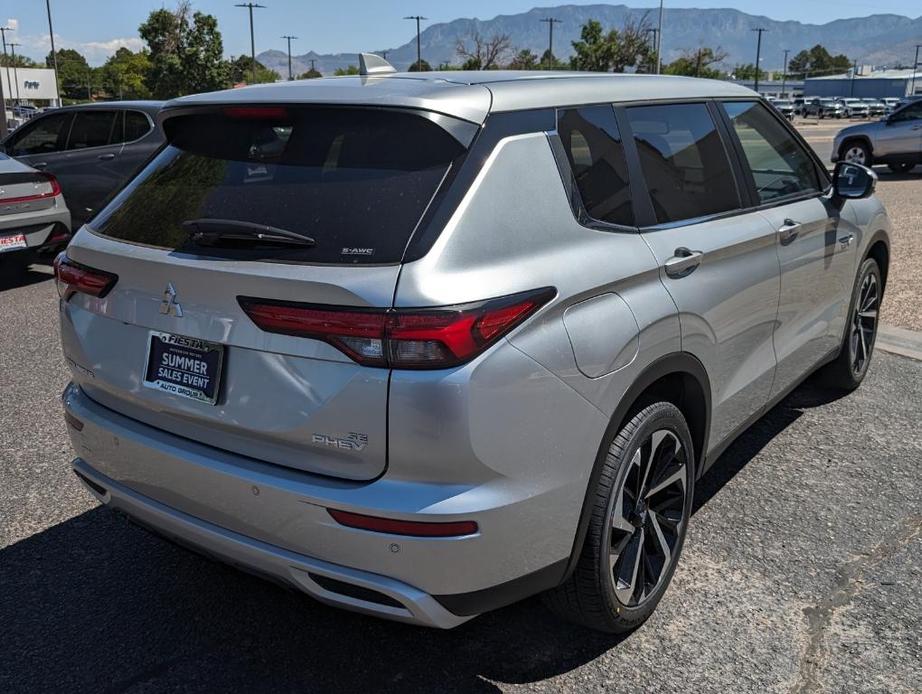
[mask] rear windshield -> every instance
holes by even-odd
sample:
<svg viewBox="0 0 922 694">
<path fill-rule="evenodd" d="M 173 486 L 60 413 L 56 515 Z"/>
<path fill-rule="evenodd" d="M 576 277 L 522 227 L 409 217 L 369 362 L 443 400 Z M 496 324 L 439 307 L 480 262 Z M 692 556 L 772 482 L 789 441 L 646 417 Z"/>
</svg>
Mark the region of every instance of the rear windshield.
<svg viewBox="0 0 922 694">
<path fill-rule="evenodd" d="M 347 108 L 229 107 L 221 111 L 178 116 L 164 122 L 169 145 L 90 223 L 92 228 L 103 235 L 131 242 L 207 256 L 309 263 L 398 263 L 413 231 L 453 162 L 463 154 L 465 148 L 441 126 L 420 114 L 392 110 Z M 232 230 L 260 224 L 314 239 L 314 245 L 277 243 L 229 233 L 205 247 L 193 240 L 194 220 L 209 220 L 211 230 L 220 219 Z"/>
</svg>

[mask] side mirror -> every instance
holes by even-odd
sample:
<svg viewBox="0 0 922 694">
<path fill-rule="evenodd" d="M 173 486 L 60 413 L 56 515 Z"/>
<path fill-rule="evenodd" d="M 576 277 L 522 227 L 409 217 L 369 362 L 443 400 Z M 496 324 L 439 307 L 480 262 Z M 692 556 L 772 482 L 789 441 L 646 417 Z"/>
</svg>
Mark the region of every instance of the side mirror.
<svg viewBox="0 0 922 694">
<path fill-rule="evenodd" d="M 833 187 L 835 196 L 842 199 L 860 199 L 868 197 L 874 193 L 878 178 L 876 173 L 869 168 L 861 165 L 847 162 L 838 162 L 835 167 L 833 175 Z"/>
</svg>

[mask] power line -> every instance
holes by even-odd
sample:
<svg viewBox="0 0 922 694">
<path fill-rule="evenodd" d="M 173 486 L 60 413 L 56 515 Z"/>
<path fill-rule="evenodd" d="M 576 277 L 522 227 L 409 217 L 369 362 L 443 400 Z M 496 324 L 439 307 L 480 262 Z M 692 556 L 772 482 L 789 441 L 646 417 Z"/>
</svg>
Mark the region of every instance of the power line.
<svg viewBox="0 0 922 694">
<path fill-rule="evenodd" d="M 552 17 L 545 18 L 542 18 L 538 21 L 548 24 L 549 33 L 548 54 L 548 68 L 552 68 L 553 52 L 553 33 L 554 25 L 562 23 L 562 20 Z"/>
<path fill-rule="evenodd" d="M 253 9 L 259 9 L 267 7 L 256 3 L 249 2 L 236 4 L 235 7 L 246 8 L 249 12 L 249 20 L 251 40 L 252 77 L 253 84 L 255 84 L 257 79 L 257 74 L 255 54 L 255 41 L 254 34 Z"/>
<path fill-rule="evenodd" d="M 409 20 L 416 20 L 417 48 L 417 70 L 421 71 L 422 67 L 421 54 L 421 40 L 420 21 L 428 21 L 428 18 L 420 15 L 413 16 L 406 16 L 402 19 Z"/>
<path fill-rule="evenodd" d="M 755 68 L 754 90 L 758 93 L 760 72 L 760 59 L 762 34 L 768 30 L 762 27 L 752 28 L 752 31 L 757 32 L 758 36 L 757 41 L 757 48 Z"/>
</svg>

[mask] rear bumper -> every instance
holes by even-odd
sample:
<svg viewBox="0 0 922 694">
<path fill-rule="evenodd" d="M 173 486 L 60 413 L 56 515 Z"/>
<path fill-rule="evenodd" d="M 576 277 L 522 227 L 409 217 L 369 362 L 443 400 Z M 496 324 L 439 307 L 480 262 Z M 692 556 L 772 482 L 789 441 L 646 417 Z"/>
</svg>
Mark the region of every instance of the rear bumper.
<svg viewBox="0 0 922 694">
<path fill-rule="evenodd" d="M 163 534 L 236 565 L 279 579 L 329 604 L 397 620 L 444 628 L 454 627 L 470 617 L 556 585 L 562 579 L 572 546 L 586 481 L 573 473 L 546 485 L 534 478 L 519 482 L 503 476 L 468 484 L 423 482 L 388 474 L 372 482 L 337 480 L 257 461 L 172 435 L 123 416 L 92 401 L 78 386 L 70 385 L 62 396 L 66 412 L 81 423 L 80 429 L 68 427 L 77 456 L 74 467 L 100 501 L 120 509 Z M 337 524 L 328 513 L 329 508 L 388 518 L 429 522 L 473 520 L 479 525 L 478 533 L 460 537 L 411 537 L 354 529 Z M 567 509 L 567 522 L 562 523 L 556 509 Z"/>
<path fill-rule="evenodd" d="M 183 513 L 133 491 L 101 474 L 80 457 L 72 462 L 73 469 L 91 492 L 104 504 L 122 511 L 138 521 L 171 539 L 229 564 L 264 575 L 307 593 L 324 603 L 394 620 L 441 628 L 452 628 L 470 619 L 452 614 L 431 596 L 405 583 L 380 575 L 336 565 L 261 542 Z M 340 587 L 337 582 L 362 589 L 350 595 L 332 590 Z"/>
</svg>

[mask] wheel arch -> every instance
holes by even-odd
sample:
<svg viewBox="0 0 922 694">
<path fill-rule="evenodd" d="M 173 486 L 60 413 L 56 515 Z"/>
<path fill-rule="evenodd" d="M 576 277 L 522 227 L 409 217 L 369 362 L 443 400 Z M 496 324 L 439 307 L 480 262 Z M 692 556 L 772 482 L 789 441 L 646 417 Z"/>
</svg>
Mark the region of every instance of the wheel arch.
<svg viewBox="0 0 922 694">
<path fill-rule="evenodd" d="M 863 259 L 872 258 L 877 262 L 881 274 L 882 290 L 883 292 L 886 288 L 890 257 L 890 253 L 889 238 L 884 230 L 879 230 L 872 235 Z"/>
<path fill-rule="evenodd" d="M 597 483 L 611 442 L 626 422 L 644 407 L 654 401 L 667 401 L 673 403 L 683 413 L 692 435 L 696 462 L 695 479 L 703 472 L 711 418 L 711 385 L 704 366 L 696 357 L 687 352 L 676 352 L 661 357 L 647 366 L 627 389 L 616 407 L 600 443 L 586 489 L 571 554 L 561 583 L 568 578 L 576 567 L 586 535 L 592 510 L 591 498 L 593 489 Z"/>
<path fill-rule="evenodd" d="M 866 146 L 870 155 L 871 155 L 873 162 L 874 152 L 873 145 L 870 138 L 864 134 L 853 134 L 845 137 L 842 142 L 837 153 L 837 154 L 841 160 L 844 151 L 848 143 L 859 142 Z"/>
</svg>

